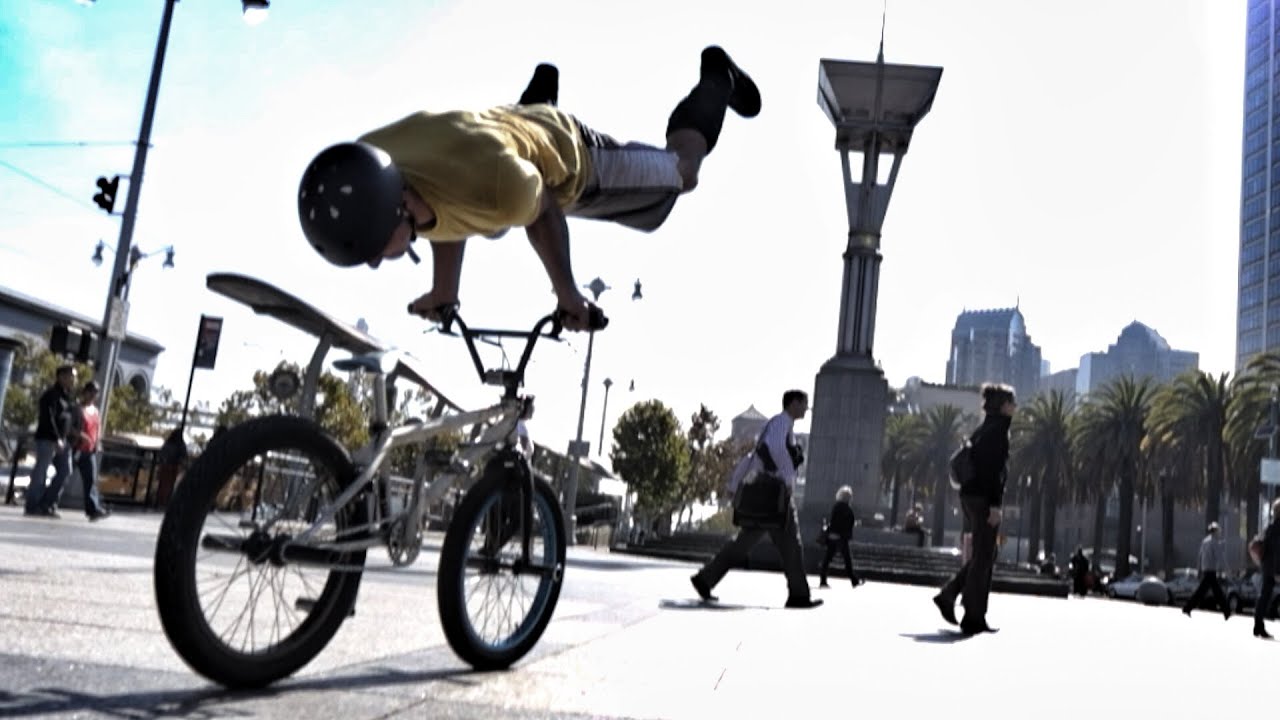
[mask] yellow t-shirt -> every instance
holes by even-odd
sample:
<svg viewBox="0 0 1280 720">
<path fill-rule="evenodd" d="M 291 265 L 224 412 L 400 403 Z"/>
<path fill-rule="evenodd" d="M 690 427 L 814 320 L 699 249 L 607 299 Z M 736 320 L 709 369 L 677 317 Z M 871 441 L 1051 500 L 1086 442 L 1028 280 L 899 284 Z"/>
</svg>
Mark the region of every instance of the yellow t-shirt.
<svg viewBox="0 0 1280 720">
<path fill-rule="evenodd" d="M 562 209 L 575 201 L 582 192 L 590 175 L 590 156 L 572 117 L 552 106 L 539 104 L 526 106 L 502 106 L 479 112 L 459 111 L 440 113 L 419 112 L 363 135 L 360 139 L 386 151 L 409 183 L 436 213 L 436 225 L 418 233 L 432 241 L 459 241 L 473 235 L 495 235 L 511 227 L 529 225 L 537 216 L 545 183 Z"/>
</svg>

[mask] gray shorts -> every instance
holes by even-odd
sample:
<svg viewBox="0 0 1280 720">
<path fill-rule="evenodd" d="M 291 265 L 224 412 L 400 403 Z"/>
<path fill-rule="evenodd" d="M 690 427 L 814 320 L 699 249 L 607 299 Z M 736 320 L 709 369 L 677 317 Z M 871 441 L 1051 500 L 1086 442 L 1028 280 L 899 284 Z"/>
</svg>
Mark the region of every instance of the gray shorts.
<svg viewBox="0 0 1280 720">
<path fill-rule="evenodd" d="M 674 152 L 648 145 L 634 142 L 624 144 L 577 121 L 579 129 L 592 158 L 592 174 L 582 194 L 566 211 L 567 216 L 609 221 L 647 232 L 657 229 L 667 218 L 683 188 L 683 183 L 677 168 L 677 157 Z"/>
</svg>

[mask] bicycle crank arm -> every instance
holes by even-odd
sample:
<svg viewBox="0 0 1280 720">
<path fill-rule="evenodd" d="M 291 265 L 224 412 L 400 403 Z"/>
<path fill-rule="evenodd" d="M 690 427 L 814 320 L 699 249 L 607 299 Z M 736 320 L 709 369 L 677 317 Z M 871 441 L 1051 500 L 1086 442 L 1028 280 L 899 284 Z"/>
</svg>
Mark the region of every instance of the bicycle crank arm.
<svg viewBox="0 0 1280 720">
<path fill-rule="evenodd" d="M 269 561 L 276 565 L 299 564 L 333 567 L 339 566 L 343 558 L 343 553 L 329 549 L 277 541 L 262 543 L 251 538 L 211 533 L 206 533 L 201 540 L 201 548 L 210 551 L 243 554 L 256 564 Z"/>
<path fill-rule="evenodd" d="M 466 564 L 470 567 L 479 569 L 482 574 L 488 574 L 495 573 L 500 570 L 510 570 L 514 575 L 527 574 L 534 574 L 552 577 L 556 577 L 563 569 L 559 566 L 550 566 L 536 565 L 518 560 L 512 561 L 504 561 L 496 559 L 480 557 L 467 557 Z"/>
</svg>

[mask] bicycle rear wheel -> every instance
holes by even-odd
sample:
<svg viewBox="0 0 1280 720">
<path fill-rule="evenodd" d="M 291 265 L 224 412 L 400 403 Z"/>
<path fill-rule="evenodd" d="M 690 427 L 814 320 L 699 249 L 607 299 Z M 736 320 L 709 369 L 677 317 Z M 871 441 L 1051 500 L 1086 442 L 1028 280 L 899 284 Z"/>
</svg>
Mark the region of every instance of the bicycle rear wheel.
<svg viewBox="0 0 1280 720">
<path fill-rule="evenodd" d="M 261 687 L 290 674 L 310 661 L 329 642 L 354 605 L 366 552 L 324 550 L 324 544 L 353 538 L 352 534 L 365 532 L 363 506 L 358 498 L 340 509 L 306 545 L 291 544 L 353 480 L 355 472 L 347 452 L 315 423 L 298 417 L 272 416 L 241 423 L 212 442 L 177 486 L 158 535 L 154 571 L 156 599 L 163 628 L 174 649 L 195 671 L 214 681 L 232 688 Z"/>
<path fill-rule="evenodd" d="M 454 515 L 444 538 L 437 584 L 439 612 L 445 634 L 454 653 L 477 670 L 505 669 L 523 657 L 537 642 L 551 619 L 560 592 L 566 553 L 563 519 L 553 489 L 542 479 L 533 479 L 532 517 L 529 565 L 521 563 L 523 497 L 518 480 L 501 475 L 486 474 L 465 496 Z"/>
</svg>

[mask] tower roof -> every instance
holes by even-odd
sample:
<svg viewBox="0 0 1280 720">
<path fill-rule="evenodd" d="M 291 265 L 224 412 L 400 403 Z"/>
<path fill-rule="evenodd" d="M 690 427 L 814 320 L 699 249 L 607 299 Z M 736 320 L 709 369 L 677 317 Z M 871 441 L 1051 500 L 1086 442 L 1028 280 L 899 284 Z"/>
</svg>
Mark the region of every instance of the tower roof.
<svg viewBox="0 0 1280 720">
<path fill-rule="evenodd" d="M 1135 320 L 1122 330 L 1117 343 L 1127 339 L 1138 339 L 1147 341 L 1154 345 L 1158 350 L 1165 351 L 1171 350 L 1168 342 L 1154 329 L 1142 323 Z"/>
<path fill-rule="evenodd" d="M 965 311 L 958 316 L 953 332 L 965 332 L 976 329 L 991 329 L 1008 330 L 1014 320 L 1015 316 L 1021 316 L 1020 309 L 1011 308 Z"/>
<path fill-rule="evenodd" d="M 732 420 L 767 420 L 768 418 L 754 407 L 752 404 L 749 408 L 738 415 Z"/>
</svg>

